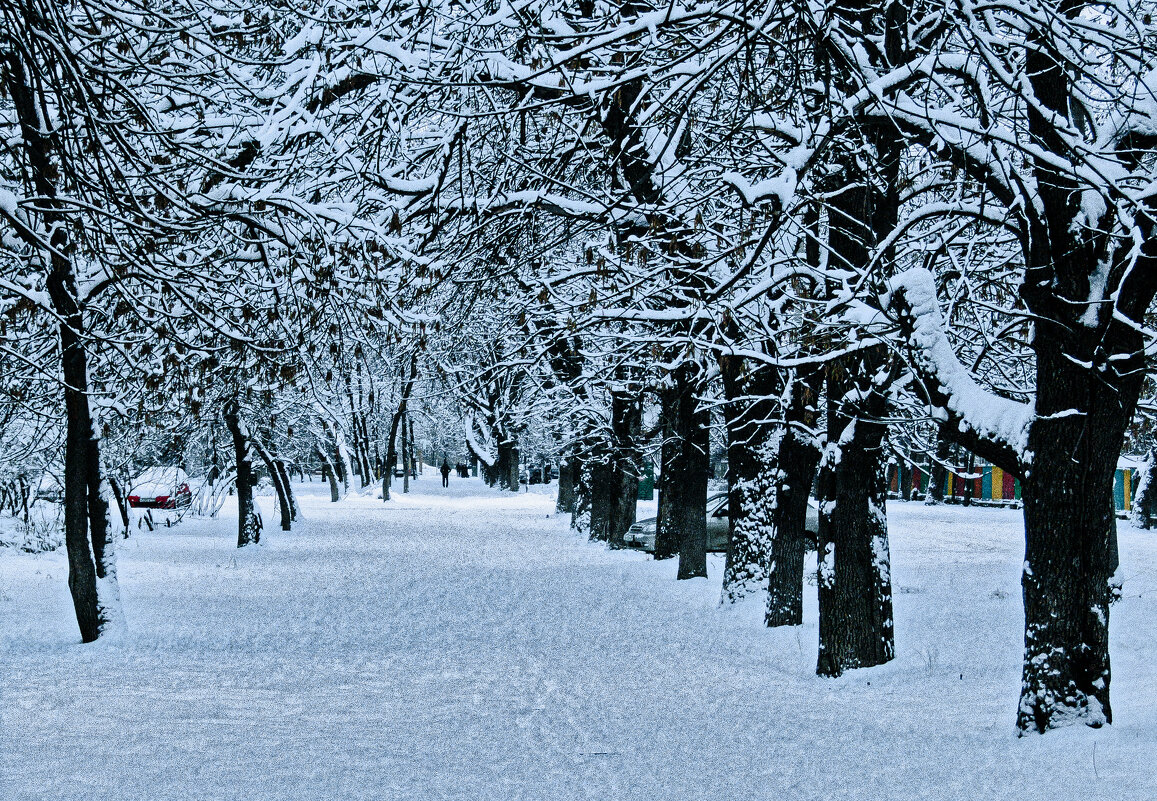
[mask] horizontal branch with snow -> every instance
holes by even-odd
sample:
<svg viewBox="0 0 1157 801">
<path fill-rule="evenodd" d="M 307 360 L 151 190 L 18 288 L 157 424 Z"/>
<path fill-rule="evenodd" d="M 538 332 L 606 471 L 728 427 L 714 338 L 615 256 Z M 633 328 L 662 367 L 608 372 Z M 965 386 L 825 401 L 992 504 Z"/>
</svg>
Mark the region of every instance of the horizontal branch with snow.
<svg viewBox="0 0 1157 801">
<path fill-rule="evenodd" d="M 890 280 L 885 306 L 897 314 L 906 345 L 918 376 L 928 391 L 929 400 L 947 419 L 946 433 L 960 444 L 1016 475 L 1022 475 L 1029 461 L 1028 433 L 1035 416 L 1033 405 L 1003 398 L 981 387 L 965 366 L 959 360 L 948 339 L 938 304 L 935 279 L 929 269 L 915 268 L 901 273 Z"/>
</svg>

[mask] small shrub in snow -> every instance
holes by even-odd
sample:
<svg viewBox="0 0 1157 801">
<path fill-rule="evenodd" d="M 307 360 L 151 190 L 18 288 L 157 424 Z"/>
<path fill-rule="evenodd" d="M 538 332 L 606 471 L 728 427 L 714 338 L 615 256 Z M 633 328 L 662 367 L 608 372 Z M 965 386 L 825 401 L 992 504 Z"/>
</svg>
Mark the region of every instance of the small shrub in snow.
<svg viewBox="0 0 1157 801">
<path fill-rule="evenodd" d="M 10 517 L 0 518 L 0 547 L 14 548 L 29 553 L 44 553 L 56 550 L 64 545 L 62 507 L 58 504 L 46 502 L 37 502 L 32 505 L 27 520 Z"/>
</svg>

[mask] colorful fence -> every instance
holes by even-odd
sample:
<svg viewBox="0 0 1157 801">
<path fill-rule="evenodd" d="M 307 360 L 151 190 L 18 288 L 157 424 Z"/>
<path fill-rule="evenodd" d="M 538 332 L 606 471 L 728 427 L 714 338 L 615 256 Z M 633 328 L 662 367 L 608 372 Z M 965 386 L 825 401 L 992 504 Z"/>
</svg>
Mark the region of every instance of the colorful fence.
<svg viewBox="0 0 1157 801">
<path fill-rule="evenodd" d="M 1021 499 L 1021 487 L 1019 479 L 994 466 L 976 466 L 972 478 L 951 473 L 946 476 L 944 490 L 945 497 L 960 500 L 966 496 L 968 482 L 972 484 L 971 498 L 978 501 L 1005 504 L 1013 504 Z M 1114 485 L 1114 498 L 1117 511 L 1129 511 L 1132 505 L 1134 484 L 1134 468 L 1117 468 Z M 923 497 L 927 491 L 929 474 L 917 466 L 904 471 L 904 479 L 911 482 L 909 486 L 912 494 L 917 497 Z M 888 470 L 889 491 L 900 497 L 902 473 L 896 464 L 890 464 Z"/>
</svg>

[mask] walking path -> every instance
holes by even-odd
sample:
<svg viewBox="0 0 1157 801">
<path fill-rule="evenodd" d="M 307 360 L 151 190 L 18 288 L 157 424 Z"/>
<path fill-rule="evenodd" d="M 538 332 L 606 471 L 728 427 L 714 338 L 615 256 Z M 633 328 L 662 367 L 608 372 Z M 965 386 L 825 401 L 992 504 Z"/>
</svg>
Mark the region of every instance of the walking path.
<svg viewBox="0 0 1157 801">
<path fill-rule="evenodd" d="M 234 516 L 133 535 L 118 552 L 122 589 L 131 632 L 123 643 L 79 646 L 67 594 L 63 555 L 0 554 L 0 799 L 21 799 L 472 799 L 1036 799 L 1157 797 L 1155 688 L 1157 587 L 1155 537 L 1121 528 L 1127 597 L 1114 607 L 1114 694 L 1119 724 L 1102 731 L 1072 730 L 1017 741 L 1011 728 L 1019 677 L 1021 532 L 1017 512 L 896 504 L 891 508 L 899 658 L 889 665 L 827 681 L 815 677 L 814 589 L 809 589 L 804 627 L 764 630 L 757 605 L 725 612 L 717 607 L 721 559 L 712 556 L 710 579 L 676 583 L 674 562 L 656 563 L 641 553 L 608 551 L 571 534 L 546 493 L 501 493 L 453 476 L 447 490 L 432 471 L 389 503 L 363 496 L 330 505 L 325 484 L 299 485 L 306 522 L 290 534 L 278 531 L 265 497 L 265 544 L 237 551 Z"/>
</svg>

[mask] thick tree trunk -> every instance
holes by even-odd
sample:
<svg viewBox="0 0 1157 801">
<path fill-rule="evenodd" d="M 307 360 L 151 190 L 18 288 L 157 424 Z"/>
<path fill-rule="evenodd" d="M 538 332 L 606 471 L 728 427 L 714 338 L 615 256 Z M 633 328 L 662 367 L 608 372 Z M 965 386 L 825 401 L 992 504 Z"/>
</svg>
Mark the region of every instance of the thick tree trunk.
<svg viewBox="0 0 1157 801">
<path fill-rule="evenodd" d="M 591 540 L 606 542 L 610 541 L 615 482 L 615 469 L 611 455 L 601 448 L 599 453 L 590 460 L 588 467 L 590 475 L 589 482 L 589 536 Z"/>
<path fill-rule="evenodd" d="M 406 416 L 403 413 L 401 421 L 401 429 L 402 433 L 401 444 L 401 451 L 403 479 L 403 494 L 409 493 L 410 475 L 411 474 L 408 453 L 409 455 L 408 440 L 408 428 Z"/>
<path fill-rule="evenodd" d="M 293 489 L 289 470 L 283 459 L 275 458 L 274 463 L 283 483 L 289 507 L 291 521 L 296 522 L 300 519 L 300 509 Z"/>
<path fill-rule="evenodd" d="M 623 547 L 625 533 L 635 523 L 639 482 L 639 465 L 638 440 L 642 423 L 642 409 L 641 400 L 635 392 L 614 392 L 612 396 L 611 410 L 612 434 L 614 441 L 614 470 L 609 517 L 608 540 L 612 548 Z"/>
<path fill-rule="evenodd" d="M 836 677 L 846 670 L 881 664 L 894 658 L 894 637 L 886 508 L 887 478 L 883 444 L 887 427 L 881 422 L 886 402 L 879 394 L 863 387 L 856 408 L 842 408 L 840 402 L 856 389 L 843 368 L 847 367 L 869 385 L 880 367 L 880 359 L 866 354 L 862 363 L 829 366 L 828 389 L 828 441 L 819 473 L 820 516 L 819 557 L 819 652 L 817 674 Z"/>
<path fill-rule="evenodd" d="M 591 528 L 591 492 L 592 478 L 591 463 L 592 459 L 589 451 L 584 451 L 580 457 L 576 455 L 574 467 L 575 495 L 575 505 L 571 517 L 570 529 L 582 535 L 589 536 Z"/>
<path fill-rule="evenodd" d="M 579 462 L 576 457 L 572 455 L 562 461 L 559 471 L 558 493 L 556 503 L 556 512 L 568 514 L 573 513 L 575 506 L 575 471 Z"/>
<path fill-rule="evenodd" d="M 976 467 L 975 458 L 975 454 L 969 453 L 966 467 L 967 475 L 964 484 L 964 490 L 962 504 L 964 506 L 971 506 L 974 497 L 975 483 L 974 475 Z"/>
<path fill-rule="evenodd" d="M 943 503 L 944 499 L 944 489 L 947 478 L 947 472 L 946 463 L 950 456 L 951 444 L 950 440 L 941 433 L 937 441 L 936 457 L 930 471 L 928 489 L 925 499 L 925 504 L 932 505 Z"/>
<path fill-rule="evenodd" d="M 227 402 L 224 409 L 225 422 L 232 438 L 236 463 L 236 487 L 238 502 L 238 548 L 258 543 L 260 539 L 261 529 L 253 497 L 253 474 L 250 453 L 250 440 L 247 429 L 240 419 L 238 402 L 234 399 Z"/>
<path fill-rule="evenodd" d="M 69 566 L 68 582 L 83 642 L 91 642 L 122 623 L 107 502 L 104 498 L 100 470 L 99 443 L 89 403 L 88 361 L 84 343 L 86 331 L 83 312 L 78 302 L 76 267 L 68 254 L 73 250 L 68 233 L 71 228 L 58 210 L 56 180 L 59 170 L 52 157 L 53 142 L 46 136 L 41 110 L 53 104 L 42 102 L 25 71 L 25 61 L 15 49 L 0 55 L 6 66 L 1 77 L 8 91 L 20 128 L 21 142 L 12 141 L 11 147 L 23 146 L 33 193 L 39 197 L 37 205 L 42 231 L 48 232 L 51 248 L 34 238 L 28 242 L 50 266 L 44 285 L 57 316 L 66 424 L 64 468 L 64 507 L 65 541 Z"/>
<path fill-rule="evenodd" d="M 1112 721 L 1108 635 L 1111 581 L 1115 568 L 1113 535 L 1115 528 L 1113 490 L 1116 461 L 1139 394 L 1139 381 L 1128 378 L 1113 387 L 1099 371 L 1081 369 L 1056 346 L 1038 348 L 1037 416 L 1030 429 L 1029 448 L 1033 455 L 1029 471 L 1022 481 L 1026 543 L 1022 585 L 1025 615 L 1025 654 L 1017 721 L 1020 731 L 1043 731 L 1077 721 L 1096 727 Z"/>
<path fill-rule="evenodd" d="M 685 364 L 676 370 L 672 378 L 672 386 L 665 389 L 662 394 L 665 437 L 663 447 L 663 463 L 655 554 L 656 558 L 664 558 L 676 551 L 679 555 L 678 580 L 706 576 L 706 504 L 709 473 L 709 411 L 699 408 L 695 395 L 696 383 L 693 365 Z"/>
<path fill-rule="evenodd" d="M 656 558 L 660 558 L 660 538 L 665 557 L 673 543 L 679 555 L 678 580 L 706 576 L 706 504 L 709 475 L 709 411 L 699 408 L 695 393 L 697 386 L 694 365 L 685 364 L 677 368 L 672 378 L 672 386 L 665 390 L 663 399 L 665 426 L 670 431 L 669 442 L 665 439 L 664 458 L 656 548 Z"/>
<path fill-rule="evenodd" d="M 99 448 L 99 438 L 94 433 L 88 437 L 88 457 L 87 470 L 89 526 L 96 572 L 98 617 L 102 622 L 100 635 L 105 636 L 115 629 L 123 629 L 124 623 L 116 571 L 114 529 L 110 513 L 109 496 L 111 494 L 100 463 Z"/>
<path fill-rule="evenodd" d="M 99 442 L 94 435 L 88 396 L 87 356 L 77 330 L 82 324 L 80 312 L 75 309 L 60 326 L 62 353 L 62 373 L 65 384 L 66 439 L 64 473 L 64 501 L 65 539 L 69 565 L 69 585 L 83 642 L 93 642 L 120 618 L 120 611 L 115 606 L 117 594 L 113 551 L 108 542 L 107 507 L 100 494 L 99 461 Z M 74 286 L 71 273 L 61 277 L 54 269 L 48 285 L 54 300 L 60 295 L 67 294 L 66 308 L 74 294 L 67 288 Z"/>
<path fill-rule="evenodd" d="M 340 481 L 343 489 L 343 494 L 349 492 L 351 480 L 350 471 L 350 466 L 346 450 L 340 439 L 340 435 L 335 426 L 335 439 L 334 460 L 337 471 L 338 480 Z"/>
<path fill-rule="evenodd" d="M 785 431 L 782 420 L 778 420 L 776 397 L 780 394 L 781 382 L 778 370 L 765 365 L 745 369 L 744 359 L 734 356 L 720 356 L 719 363 L 725 397 L 724 416 L 727 431 L 730 541 L 724 571 L 722 603 L 732 604 L 766 589 L 771 565 L 772 542 L 776 535 L 773 514 L 778 502 L 774 479 L 779 457 L 779 446 Z"/>
<path fill-rule="evenodd" d="M 520 451 L 517 447 L 512 447 L 510 455 L 510 462 L 509 467 L 510 471 L 509 482 L 512 491 L 517 492 L 520 490 L 520 460 L 521 456 Z"/>
<path fill-rule="evenodd" d="M 398 455 L 397 449 L 398 431 L 401 419 L 405 411 L 404 401 L 392 418 L 387 447 L 386 466 L 383 475 L 383 501 L 389 501 L 394 471 L 396 467 Z"/>
<path fill-rule="evenodd" d="M 678 554 L 679 544 L 679 531 L 676 516 L 676 509 L 679 498 L 679 487 L 675 485 L 668 485 L 668 466 L 673 464 L 679 457 L 681 450 L 681 444 L 676 437 L 676 430 L 674 418 L 677 413 L 676 397 L 671 389 L 664 389 L 660 394 L 662 439 L 660 457 L 661 472 L 657 483 L 658 495 L 658 504 L 654 559 L 659 560 L 670 558 Z"/>
<path fill-rule="evenodd" d="M 772 544 L 772 557 L 768 587 L 768 602 L 764 623 L 770 627 L 802 624 L 802 603 L 804 562 L 807 543 L 814 541 L 806 529 L 808 502 L 821 454 L 813 433 L 818 421 L 818 390 L 803 381 L 797 380 L 792 387 L 792 397 L 788 412 L 788 429 L 780 443 L 778 469 L 775 475 L 774 493 L 777 501 L 773 514 L 773 524 L 776 536 Z"/>
<path fill-rule="evenodd" d="M 687 579 L 707 576 L 706 555 L 706 505 L 708 492 L 710 444 L 709 438 L 710 416 L 706 409 L 697 409 L 692 413 L 680 416 L 687 426 L 681 433 L 683 448 L 682 457 L 675 462 L 673 484 L 680 487 L 677 497 L 682 501 L 676 501 L 676 524 L 680 535 L 677 579 Z"/>
<path fill-rule="evenodd" d="M 626 532 L 636 521 L 636 516 L 639 481 L 637 472 L 621 467 L 616 472 L 615 490 L 612 503 L 609 542 L 612 547 L 616 548 L 623 547 Z"/>
<path fill-rule="evenodd" d="M 265 466 L 277 495 L 280 512 L 281 526 L 282 530 L 291 531 L 292 511 L 285 479 L 281 472 L 277 469 L 276 460 L 268 450 L 261 443 L 258 439 L 251 439 L 250 444 L 257 452 Z"/>
<path fill-rule="evenodd" d="M 317 447 L 317 454 L 325 469 L 325 473 L 328 478 L 331 494 L 331 502 L 335 503 L 341 500 L 341 492 L 333 462 L 326 456 L 324 451 L 321 447 Z M 388 492 L 388 484 L 384 486 Z"/>
<path fill-rule="evenodd" d="M 886 505 L 887 489 L 887 461 L 884 451 L 889 384 L 888 355 L 882 346 L 864 350 L 826 365 L 827 397 L 827 438 L 819 475 L 820 514 L 818 554 L 819 644 L 818 675 L 837 676 L 847 669 L 881 664 L 895 657 Z M 843 184 L 828 204 L 828 259 L 833 267 L 860 271 L 878 258 L 878 270 L 889 271 L 897 256 L 890 247 L 873 254 L 873 247 L 883 243 L 894 230 L 901 200 L 899 174 L 905 142 L 888 123 L 881 120 L 864 128 L 858 150 L 839 153 L 837 184 Z M 885 38 L 897 64 L 904 56 L 906 9 L 899 3 L 885 18 Z M 843 24 L 860 27 L 863 13 L 879 7 L 870 5 L 837 9 Z M 837 293 L 841 289 L 833 284 L 828 289 Z"/>
<path fill-rule="evenodd" d="M 518 455 L 515 441 L 502 437 L 497 445 L 497 459 L 495 467 L 497 482 L 500 489 L 517 492 L 519 488 L 518 471 Z"/>
<path fill-rule="evenodd" d="M 1145 530 L 1150 529 L 1157 520 L 1157 475 L 1157 449 L 1151 449 L 1145 464 L 1137 475 L 1131 519 L 1134 525 Z"/>
</svg>

